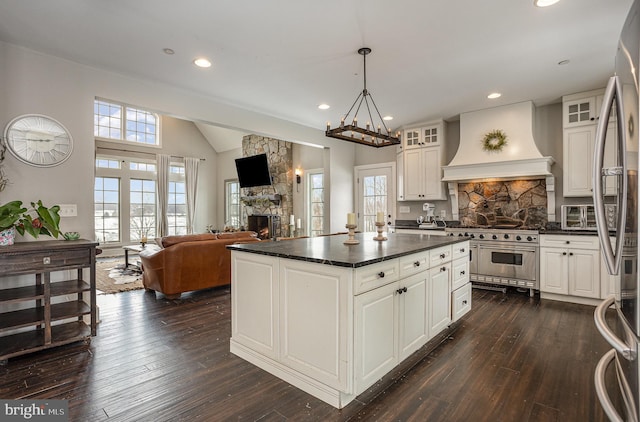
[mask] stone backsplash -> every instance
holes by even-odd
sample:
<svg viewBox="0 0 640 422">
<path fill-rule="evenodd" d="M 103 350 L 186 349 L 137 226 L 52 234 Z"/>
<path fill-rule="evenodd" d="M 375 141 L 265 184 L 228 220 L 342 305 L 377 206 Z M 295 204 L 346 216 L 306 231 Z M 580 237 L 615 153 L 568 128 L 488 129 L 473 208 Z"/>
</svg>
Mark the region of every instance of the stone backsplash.
<svg viewBox="0 0 640 422">
<path fill-rule="evenodd" d="M 279 215 L 282 222 L 280 236 L 289 236 L 289 217 L 293 211 L 293 164 L 292 143 L 276 139 L 255 135 L 248 135 L 243 137 L 242 144 L 242 153 L 243 157 L 266 153 L 272 178 L 272 186 L 267 186 L 241 189 L 241 194 L 245 199 L 242 203 L 242 223 L 244 227 L 248 226 L 247 215 Z M 263 197 L 274 193 L 281 194 L 281 199 L 279 203 L 272 202 L 268 200 L 246 200 L 252 197 Z"/>
<path fill-rule="evenodd" d="M 547 226 L 547 196 L 545 179 L 537 179 L 535 180 L 524 180 L 481 182 L 462 183 L 458 184 L 458 202 L 460 225 L 467 226 L 523 227 L 537 229 Z"/>
</svg>

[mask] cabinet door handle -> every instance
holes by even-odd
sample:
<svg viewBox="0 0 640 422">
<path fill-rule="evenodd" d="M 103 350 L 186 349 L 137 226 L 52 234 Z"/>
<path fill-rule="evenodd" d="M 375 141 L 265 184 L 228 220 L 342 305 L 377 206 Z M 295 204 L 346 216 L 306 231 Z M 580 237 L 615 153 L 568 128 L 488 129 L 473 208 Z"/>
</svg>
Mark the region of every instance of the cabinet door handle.
<svg viewBox="0 0 640 422">
<path fill-rule="evenodd" d="M 469 302 L 467 300 L 463 300 L 462 303 L 464 305 L 465 305 Z"/>
<path fill-rule="evenodd" d="M 447 254 L 443 253 L 441 255 L 440 253 L 440 258 L 443 259 L 447 256 L 445 255 Z"/>
<path fill-rule="evenodd" d="M 396 291 L 399 295 L 400 294 L 407 292 L 407 287 L 404 287 L 399 289 Z"/>
<path fill-rule="evenodd" d="M 570 241 L 567 240 L 565 243 L 566 244 L 570 244 Z"/>
<path fill-rule="evenodd" d="M 464 253 L 465 251 L 464 247 L 463 249 L 462 247 L 460 250 L 461 253 Z"/>
<path fill-rule="evenodd" d="M 573 253 L 569 253 L 570 257 L 571 256 L 575 255 Z"/>
<path fill-rule="evenodd" d="M 420 263 L 421 262 L 418 261 L 414 262 L 414 266 L 417 267 L 421 266 L 420 265 Z"/>
<path fill-rule="evenodd" d="M 563 256 L 564 254 L 566 257 L 567 253 L 568 252 L 563 252 Z"/>
<path fill-rule="evenodd" d="M 381 271 L 381 272 L 378 273 L 378 275 L 380 278 L 384 278 L 385 277 L 385 273 Z"/>
<path fill-rule="evenodd" d="M 465 271 L 464 270 L 460 272 L 461 275 L 465 275 Z"/>
<path fill-rule="evenodd" d="M 446 271 L 446 267 L 441 267 L 440 271 L 442 272 Z"/>
</svg>

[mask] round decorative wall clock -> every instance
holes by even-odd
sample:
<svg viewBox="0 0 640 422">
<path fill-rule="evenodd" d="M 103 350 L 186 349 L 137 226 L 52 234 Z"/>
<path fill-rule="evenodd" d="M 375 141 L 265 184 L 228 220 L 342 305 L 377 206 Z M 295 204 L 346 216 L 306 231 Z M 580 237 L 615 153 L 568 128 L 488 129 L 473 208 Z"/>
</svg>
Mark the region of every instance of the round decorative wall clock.
<svg viewBox="0 0 640 422">
<path fill-rule="evenodd" d="M 19 160 L 27 164 L 39 167 L 50 167 L 58 165 L 67 160 L 73 151 L 73 140 L 67 129 L 58 121 L 50 117 L 37 114 L 27 114 L 15 118 L 6 125 L 4 134 L 9 151 Z"/>
</svg>

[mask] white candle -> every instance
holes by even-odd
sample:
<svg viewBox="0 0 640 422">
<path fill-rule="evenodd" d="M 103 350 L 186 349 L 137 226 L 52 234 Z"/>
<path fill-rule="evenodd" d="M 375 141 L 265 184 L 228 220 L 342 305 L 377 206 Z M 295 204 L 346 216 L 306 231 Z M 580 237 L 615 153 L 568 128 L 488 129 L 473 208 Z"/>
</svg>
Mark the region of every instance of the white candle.
<svg viewBox="0 0 640 422">
<path fill-rule="evenodd" d="M 291 215 L 290 216 L 290 225 L 294 225 L 295 223 L 295 218 L 293 214 Z"/>
<path fill-rule="evenodd" d="M 351 225 L 355 225 L 356 223 L 356 218 L 355 213 L 348 213 L 347 216 L 347 224 Z"/>
<path fill-rule="evenodd" d="M 382 212 L 377 212 L 376 215 L 376 222 L 384 222 L 384 213 Z"/>
<path fill-rule="evenodd" d="M 297 221 L 297 228 L 300 229 L 302 228 L 301 218 L 298 218 Z"/>
</svg>

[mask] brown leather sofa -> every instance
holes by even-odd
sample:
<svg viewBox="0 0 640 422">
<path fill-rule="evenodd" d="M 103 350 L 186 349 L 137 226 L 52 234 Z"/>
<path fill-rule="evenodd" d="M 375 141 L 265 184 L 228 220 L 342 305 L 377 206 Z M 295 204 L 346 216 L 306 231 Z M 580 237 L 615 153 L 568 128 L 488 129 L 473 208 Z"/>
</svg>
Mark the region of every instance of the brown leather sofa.
<svg viewBox="0 0 640 422">
<path fill-rule="evenodd" d="M 170 299 L 178 299 L 183 292 L 191 291 L 231 284 L 231 254 L 225 245 L 259 241 L 256 232 L 245 232 L 168 236 L 161 239 L 161 249 L 153 249 L 143 250 L 140 254 L 143 272 L 143 284 L 146 290 L 160 292 Z"/>
</svg>

